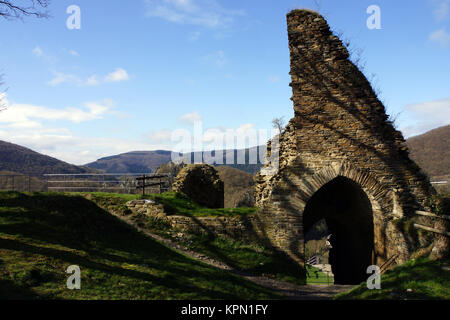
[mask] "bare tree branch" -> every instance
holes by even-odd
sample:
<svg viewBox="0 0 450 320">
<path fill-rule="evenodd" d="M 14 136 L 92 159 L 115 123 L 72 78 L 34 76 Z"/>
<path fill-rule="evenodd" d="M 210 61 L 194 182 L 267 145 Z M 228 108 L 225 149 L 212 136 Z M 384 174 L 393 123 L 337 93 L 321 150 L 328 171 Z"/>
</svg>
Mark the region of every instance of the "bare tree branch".
<svg viewBox="0 0 450 320">
<path fill-rule="evenodd" d="M 322 7 L 322 4 L 320 0 L 314 0 L 315 5 L 317 13 L 318 11 L 319 13 Z"/>
<path fill-rule="evenodd" d="M 398 129 L 398 122 L 399 118 L 402 114 L 403 111 L 401 111 L 394 114 L 389 114 L 388 117 L 388 122 L 390 122 L 394 128 L 394 129 Z"/>
<path fill-rule="evenodd" d="M 51 0 L 0 0 L 0 17 L 7 20 L 11 20 L 18 19 L 22 21 L 23 17 L 32 16 L 38 18 L 49 18 L 50 16 L 47 10 L 43 11 L 40 9 L 46 9 L 49 5 Z M 4 95 L 5 91 L 1 89 L 3 85 L 3 74 L 0 74 L 0 107 L 0 112 L 5 110 L 7 107 Z"/>
<path fill-rule="evenodd" d="M 272 124 L 274 128 L 278 129 L 280 134 L 281 134 L 284 129 L 285 125 L 284 117 L 278 117 L 280 118 L 275 118 L 272 120 Z"/>
<path fill-rule="evenodd" d="M 44 9 L 48 7 L 50 3 L 50 0 L 27 0 L 28 5 L 18 4 L 18 0 L 0 0 L 0 16 L 8 20 L 17 19 L 21 19 L 27 16 L 33 16 L 37 18 L 46 18 L 50 17 L 48 11 L 42 11 L 39 9 Z"/>
</svg>

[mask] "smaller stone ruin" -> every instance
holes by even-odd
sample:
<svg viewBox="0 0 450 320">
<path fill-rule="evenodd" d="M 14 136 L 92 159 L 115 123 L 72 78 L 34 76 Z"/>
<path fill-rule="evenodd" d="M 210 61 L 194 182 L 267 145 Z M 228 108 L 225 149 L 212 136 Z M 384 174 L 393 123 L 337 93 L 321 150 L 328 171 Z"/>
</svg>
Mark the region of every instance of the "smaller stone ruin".
<svg viewBox="0 0 450 320">
<path fill-rule="evenodd" d="M 190 164 L 182 169 L 177 176 L 172 186 L 172 191 L 178 192 L 184 194 L 197 203 L 208 208 L 224 208 L 224 182 L 221 180 L 217 171 L 213 166 L 206 164 Z"/>
</svg>

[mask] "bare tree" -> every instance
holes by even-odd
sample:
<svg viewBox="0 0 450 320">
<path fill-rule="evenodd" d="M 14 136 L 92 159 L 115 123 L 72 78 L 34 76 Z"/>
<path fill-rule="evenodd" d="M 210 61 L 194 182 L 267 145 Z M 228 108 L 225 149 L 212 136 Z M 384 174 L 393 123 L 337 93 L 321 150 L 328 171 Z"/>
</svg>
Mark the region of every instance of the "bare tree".
<svg viewBox="0 0 450 320">
<path fill-rule="evenodd" d="M 321 8 L 322 8 L 322 4 L 321 0 L 314 0 L 315 7 L 317 12 L 320 12 Z"/>
<path fill-rule="evenodd" d="M 393 114 L 389 114 L 388 117 L 387 121 L 393 125 L 394 129 L 398 129 L 398 122 L 399 118 L 401 115 L 403 111 L 401 111 Z"/>
<path fill-rule="evenodd" d="M 285 125 L 284 117 L 278 117 L 280 118 L 275 118 L 272 120 L 272 124 L 275 129 L 278 129 L 280 134 L 281 134 L 284 129 Z"/>
<path fill-rule="evenodd" d="M 7 20 L 11 20 L 18 19 L 22 20 L 23 17 L 32 16 L 39 18 L 48 18 L 49 14 L 47 10 L 43 11 L 41 10 L 48 8 L 51 0 L 24 0 L 20 1 L 14 0 L 0 0 L 0 17 L 1 17 Z M 0 90 L 0 110 L 1 111 L 5 110 L 7 106 L 4 100 L 4 91 Z M 0 89 L 3 85 L 3 76 L 4 75 L 0 74 Z"/>
<path fill-rule="evenodd" d="M 6 0 L 4 1 L 0 0 L 0 17 L 10 20 L 15 19 L 21 19 L 27 16 L 33 16 L 37 18 L 48 18 L 49 14 L 47 10 L 42 11 L 42 9 L 46 9 L 50 4 L 50 0 L 25 0 L 29 4 L 24 4 L 24 1 L 10 0 Z"/>
</svg>

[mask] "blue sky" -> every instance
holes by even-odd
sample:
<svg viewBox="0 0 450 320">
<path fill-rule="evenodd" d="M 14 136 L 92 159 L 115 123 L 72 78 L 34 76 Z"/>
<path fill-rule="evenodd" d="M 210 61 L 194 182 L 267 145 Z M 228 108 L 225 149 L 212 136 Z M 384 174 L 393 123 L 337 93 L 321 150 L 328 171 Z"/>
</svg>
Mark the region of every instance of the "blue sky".
<svg viewBox="0 0 450 320">
<path fill-rule="evenodd" d="M 9 108 L 0 113 L 0 139 L 19 144 L 75 164 L 84 164 L 104 156 L 135 150 L 169 149 L 174 147 L 170 134 L 176 129 L 192 130 L 193 121 L 202 120 L 203 130 L 210 128 L 225 130 L 270 129 L 272 118 L 282 116 L 289 120 L 293 115 L 289 71 L 289 56 L 285 15 L 292 9 L 305 7 L 319 10 L 325 17 L 333 30 L 341 31 L 354 47 L 363 49 L 366 76 L 375 75 L 375 82 L 390 114 L 398 115 L 398 126 L 407 137 L 450 123 L 450 0 L 397 1 L 381 0 L 324 0 L 320 1 L 298 0 L 265 1 L 247 0 L 137 0 L 127 1 L 85 0 L 57 0 L 50 5 L 51 19 L 25 18 L 23 22 L 0 20 L 0 69 L 8 89 L 3 97 Z M 66 11 L 70 5 L 78 5 L 81 11 L 81 29 L 69 30 L 65 23 L 70 15 Z M 381 29 L 369 30 L 365 22 L 370 15 L 366 11 L 371 4 L 381 8 Z"/>
</svg>

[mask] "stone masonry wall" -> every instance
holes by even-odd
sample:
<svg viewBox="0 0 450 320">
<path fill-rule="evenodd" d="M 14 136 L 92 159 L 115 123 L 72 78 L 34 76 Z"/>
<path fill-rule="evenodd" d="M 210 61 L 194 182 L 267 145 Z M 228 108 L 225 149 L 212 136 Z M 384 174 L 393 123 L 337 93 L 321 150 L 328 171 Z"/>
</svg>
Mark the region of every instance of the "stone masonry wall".
<svg viewBox="0 0 450 320">
<path fill-rule="evenodd" d="M 172 191 L 183 193 L 200 205 L 210 208 L 224 208 L 224 184 L 215 168 L 211 165 L 203 163 L 201 164 L 190 164 L 180 170 L 172 186 Z"/>
<path fill-rule="evenodd" d="M 411 218 L 414 211 L 426 209 L 426 199 L 435 192 L 424 173 L 408 156 L 408 150 L 401 132 L 397 131 L 389 121 L 384 108 L 366 78 L 349 59 L 349 53 L 337 36 L 333 35 L 325 19 L 317 13 L 306 10 L 294 10 L 287 15 L 292 86 L 295 115 L 280 137 L 280 169 L 275 175 L 256 175 L 256 200 L 259 207 L 260 230 L 269 238 L 272 244 L 285 251 L 302 265 L 304 244 L 303 211 L 310 197 L 325 184 L 340 175 L 358 183 L 369 198 L 372 205 L 375 233 L 375 260 L 381 262 L 395 254 L 399 254 L 398 263 L 408 259 L 411 252 L 417 249 L 408 237 L 395 229 L 392 221 L 402 218 Z M 269 142 L 268 153 L 272 149 Z"/>
<path fill-rule="evenodd" d="M 194 217 L 175 215 L 167 215 L 164 211 L 163 205 L 154 202 L 150 200 L 131 200 L 126 204 L 133 214 L 142 214 L 156 219 L 160 219 L 168 223 L 174 230 L 186 233 L 201 234 L 207 234 L 230 238 L 236 240 L 256 243 L 260 243 L 262 239 L 258 239 L 257 235 L 254 231 L 254 227 L 256 216 L 217 216 Z"/>
</svg>

